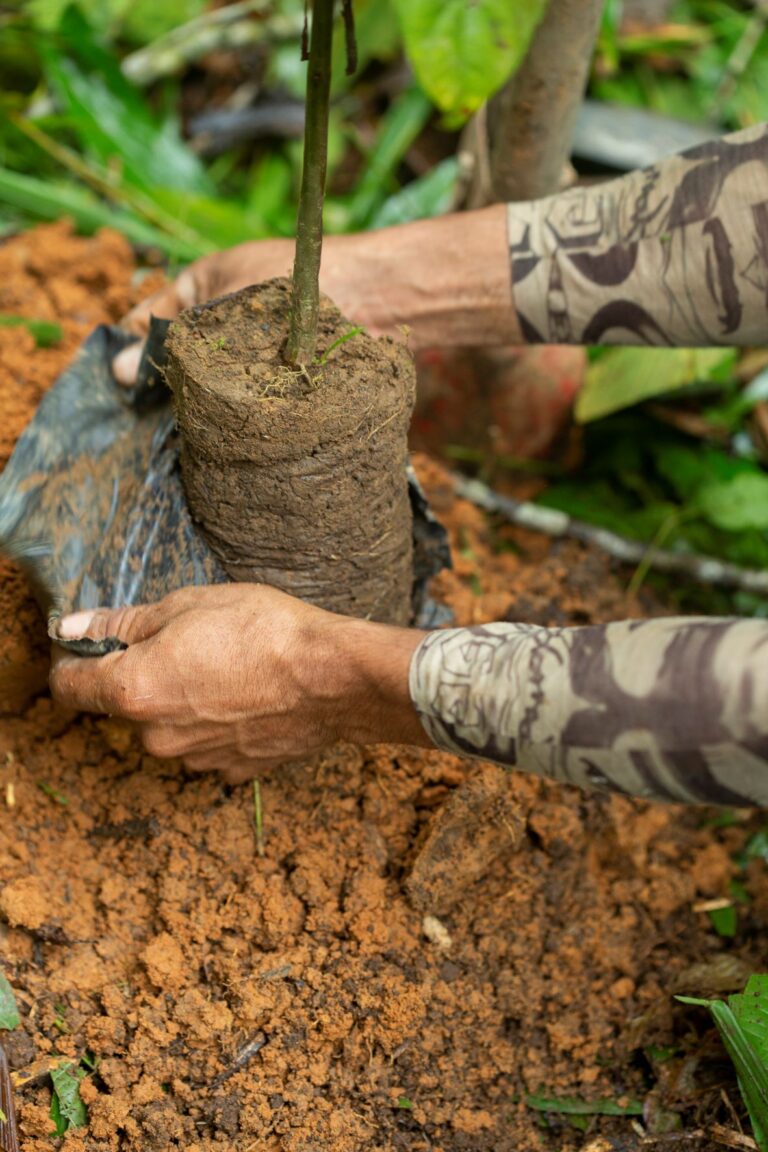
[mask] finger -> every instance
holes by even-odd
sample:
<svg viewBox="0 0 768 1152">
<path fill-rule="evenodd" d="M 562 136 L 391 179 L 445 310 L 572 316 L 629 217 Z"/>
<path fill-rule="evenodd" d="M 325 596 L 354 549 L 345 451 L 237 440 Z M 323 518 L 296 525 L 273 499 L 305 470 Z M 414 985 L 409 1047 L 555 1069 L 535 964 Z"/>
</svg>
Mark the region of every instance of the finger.
<svg viewBox="0 0 768 1152">
<path fill-rule="evenodd" d="M 189 267 L 173 282 L 147 298 L 130 311 L 121 321 L 121 327 L 141 337 L 146 337 L 149 330 L 151 318 L 173 319 L 184 309 L 201 301 L 201 293 L 204 289 L 202 279 L 194 267 Z M 120 384 L 126 386 L 135 385 L 145 345 L 145 339 L 124 349 L 113 359 L 112 366 L 115 377 Z"/>
<path fill-rule="evenodd" d="M 114 377 L 121 386 L 132 387 L 137 383 L 138 372 L 146 342 L 142 340 L 129 346 L 121 351 L 112 361 L 112 369 Z"/>
<path fill-rule="evenodd" d="M 96 659 L 85 659 L 57 652 L 52 663 L 50 685 L 52 694 L 59 703 L 74 710 L 104 713 L 138 721 L 145 715 L 153 696 L 152 686 L 140 678 L 136 670 L 135 648 Z"/>
<path fill-rule="evenodd" d="M 183 757 L 183 763 L 189 770 L 197 772 L 219 772 L 227 784 L 241 784 L 260 775 L 265 771 L 280 765 L 283 761 L 279 759 L 248 758 L 233 752 L 228 754 L 223 748 L 212 751 L 191 753 Z"/>
<path fill-rule="evenodd" d="M 140 336 L 147 336 L 152 316 L 164 319 L 172 319 L 182 310 L 197 302 L 195 291 L 195 279 L 187 269 L 174 281 L 166 285 L 136 305 L 120 322 L 120 326 L 128 331 Z"/>
<path fill-rule="evenodd" d="M 165 620 L 165 614 L 158 611 L 160 604 L 154 604 L 112 609 L 100 609 L 77 612 L 61 617 L 54 626 L 54 637 L 69 640 L 87 637 L 94 640 L 102 640 L 108 637 L 117 637 L 127 644 L 139 643 L 157 632 Z"/>
<path fill-rule="evenodd" d="M 252 761 L 239 764 L 232 764 L 220 771 L 225 783 L 234 786 L 238 786 L 254 779 L 261 778 L 270 770 L 280 767 L 283 762 L 282 760 L 268 760 L 256 762 Z"/>
</svg>

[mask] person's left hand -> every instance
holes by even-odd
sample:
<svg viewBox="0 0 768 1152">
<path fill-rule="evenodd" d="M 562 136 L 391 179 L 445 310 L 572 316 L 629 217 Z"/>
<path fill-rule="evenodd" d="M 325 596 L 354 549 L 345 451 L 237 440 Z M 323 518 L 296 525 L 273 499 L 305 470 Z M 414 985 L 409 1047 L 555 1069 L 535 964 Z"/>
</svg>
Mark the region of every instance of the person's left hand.
<svg viewBox="0 0 768 1152">
<path fill-rule="evenodd" d="M 417 632 L 354 620 L 324 611 L 263 585 L 235 584 L 179 590 L 154 605 L 73 614 L 60 620 L 57 633 L 64 638 L 117 636 L 130 647 L 99 658 L 83 658 L 55 648 L 51 679 L 52 694 L 61 703 L 75 709 L 111 713 L 136 722 L 146 751 L 157 757 L 181 757 L 190 769 L 220 769 L 229 783 L 241 783 L 263 770 L 317 751 L 339 739 L 428 743 L 407 691 L 410 658 L 422 635 Z"/>
</svg>

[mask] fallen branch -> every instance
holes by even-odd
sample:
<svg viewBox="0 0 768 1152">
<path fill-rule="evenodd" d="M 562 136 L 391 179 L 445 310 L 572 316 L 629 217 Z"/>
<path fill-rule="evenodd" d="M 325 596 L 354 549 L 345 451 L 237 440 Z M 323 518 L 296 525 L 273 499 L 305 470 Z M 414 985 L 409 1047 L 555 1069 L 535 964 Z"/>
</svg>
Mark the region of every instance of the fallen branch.
<svg viewBox="0 0 768 1152">
<path fill-rule="evenodd" d="M 173 29 L 150 44 L 126 56 L 122 64 L 122 70 L 127 79 L 138 86 L 146 86 L 170 75 L 176 74 L 195 61 L 215 51 L 240 49 L 267 39 L 271 42 L 292 39 L 300 33 L 301 24 L 296 18 L 275 12 L 269 0 L 240 0 L 240 2 L 206 12 L 190 21 Z M 254 15 L 265 17 L 260 20 L 251 19 Z"/>
<path fill-rule="evenodd" d="M 744 568 L 712 557 L 661 550 L 569 516 L 561 511 L 504 496 L 494 491 L 481 482 L 452 474 L 455 494 L 488 512 L 500 514 L 513 524 L 541 532 L 553 537 L 570 537 L 595 546 L 617 560 L 631 564 L 642 564 L 661 572 L 682 574 L 694 581 L 711 586 L 734 588 L 764 595 L 768 593 L 768 571 Z"/>
</svg>

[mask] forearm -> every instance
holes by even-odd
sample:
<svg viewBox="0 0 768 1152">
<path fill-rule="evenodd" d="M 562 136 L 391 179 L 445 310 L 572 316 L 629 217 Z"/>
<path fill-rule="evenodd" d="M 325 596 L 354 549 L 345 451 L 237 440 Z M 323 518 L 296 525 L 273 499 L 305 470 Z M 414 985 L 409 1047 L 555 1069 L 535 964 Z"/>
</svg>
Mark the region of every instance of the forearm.
<svg viewBox="0 0 768 1152">
<path fill-rule="evenodd" d="M 604 343 L 690 346 L 763 344 L 768 333 L 766 286 L 768 279 L 768 128 L 760 126 L 717 140 L 612 182 L 573 190 L 537 202 L 508 205 L 509 244 L 515 299 L 524 336 L 531 342 L 585 344 Z"/>
<path fill-rule="evenodd" d="M 408 329 L 412 348 L 510 344 L 522 341 L 514 307 L 508 256 L 506 212 L 502 204 L 485 209 L 426 220 L 356 235 L 331 237 L 325 241 L 320 286 L 337 301 L 341 309 L 375 333 L 397 334 L 398 329 Z"/>
<path fill-rule="evenodd" d="M 768 623 L 750 620 L 666 619 L 577 629 L 549 629 L 508 623 L 430 633 L 415 650 L 410 673 L 410 692 L 426 730 L 439 747 L 461 754 L 477 756 L 587 789 L 613 790 L 659 800 L 732 805 L 768 805 L 768 678 L 765 673 L 768 650 Z"/>
</svg>

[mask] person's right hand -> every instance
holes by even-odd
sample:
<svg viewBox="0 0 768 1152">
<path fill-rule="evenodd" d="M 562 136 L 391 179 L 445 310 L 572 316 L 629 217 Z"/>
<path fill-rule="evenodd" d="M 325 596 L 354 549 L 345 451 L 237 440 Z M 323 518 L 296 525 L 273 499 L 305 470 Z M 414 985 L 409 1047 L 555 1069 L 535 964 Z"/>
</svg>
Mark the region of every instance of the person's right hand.
<svg viewBox="0 0 768 1152">
<path fill-rule="evenodd" d="M 372 335 L 408 338 L 411 349 L 519 343 L 521 338 L 512 300 L 504 205 L 407 224 L 368 233 L 325 237 L 319 286 L 349 320 L 364 327 Z M 292 240 L 272 239 L 246 243 L 193 262 L 176 280 L 135 307 L 122 322 L 125 328 L 143 337 L 147 333 L 151 315 L 171 319 L 184 309 L 261 281 L 291 275 L 295 245 Z M 134 384 L 143 346 L 137 343 L 120 353 L 114 361 L 114 373 L 121 384 Z"/>
<path fill-rule="evenodd" d="M 112 367 L 119 383 L 129 386 L 135 383 L 143 347 L 143 340 L 147 334 L 152 316 L 171 320 L 181 311 L 210 299 L 236 291 L 258 281 L 289 275 L 292 267 L 294 245 L 292 241 L 277 239 L 243 244 L 231 249 L 205 256 L 188 266 L 175 280 L 144 300 L 123 318 L 121 326 L 142 338 L 142 342 L 131 345 L 116 356 Z"/>
</svg>

